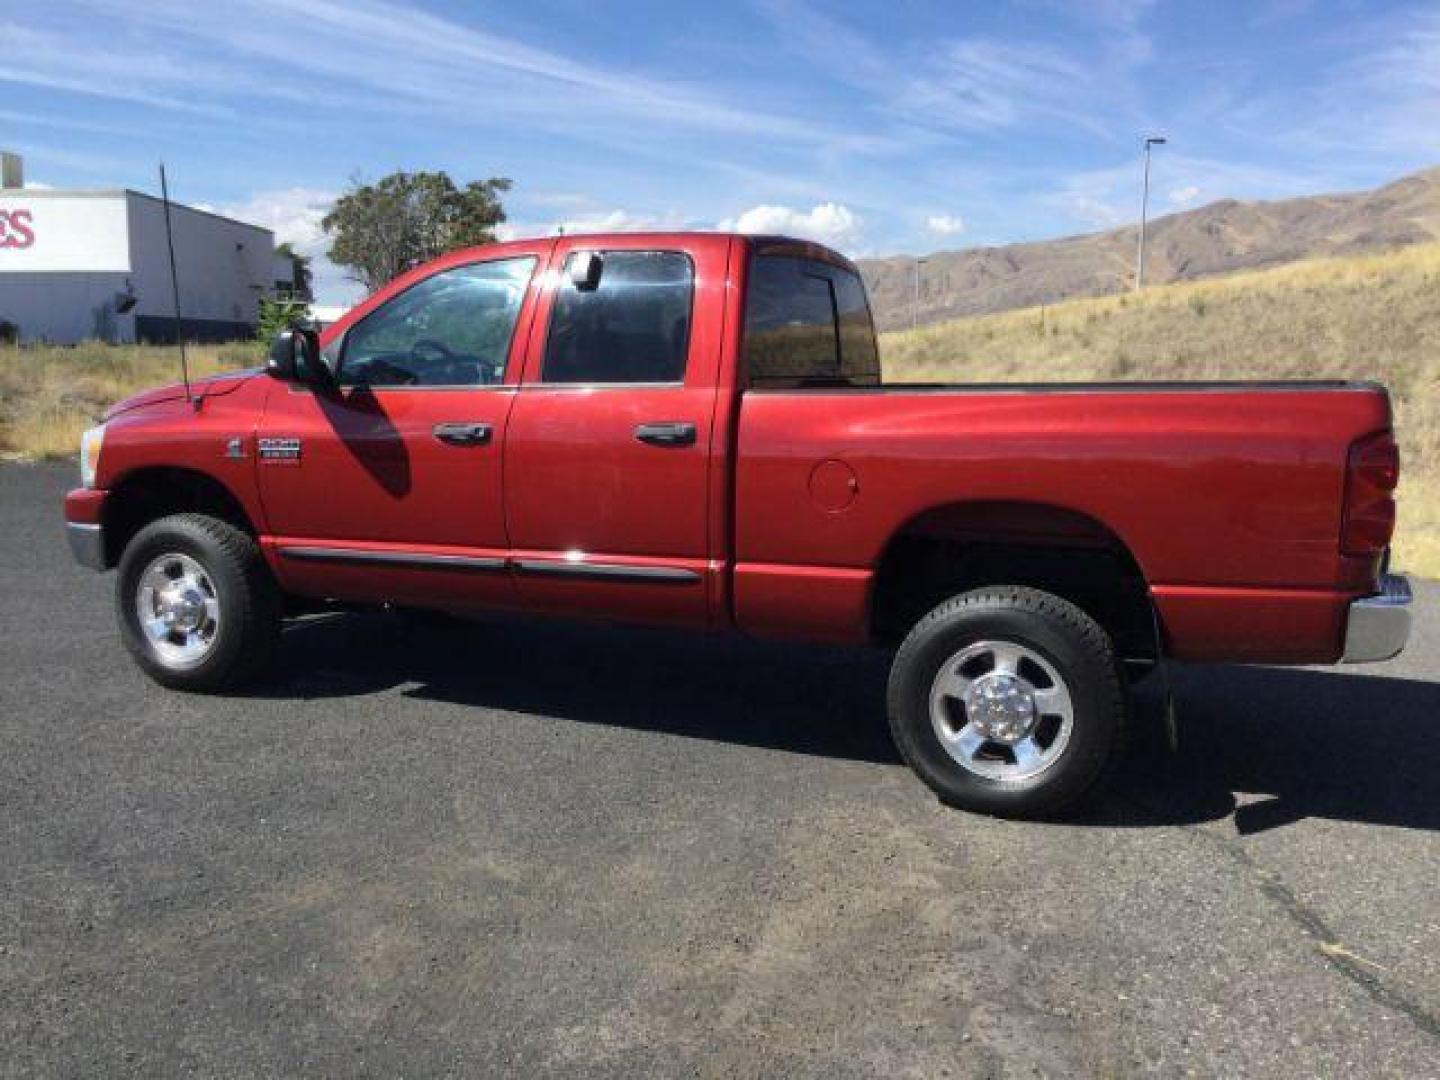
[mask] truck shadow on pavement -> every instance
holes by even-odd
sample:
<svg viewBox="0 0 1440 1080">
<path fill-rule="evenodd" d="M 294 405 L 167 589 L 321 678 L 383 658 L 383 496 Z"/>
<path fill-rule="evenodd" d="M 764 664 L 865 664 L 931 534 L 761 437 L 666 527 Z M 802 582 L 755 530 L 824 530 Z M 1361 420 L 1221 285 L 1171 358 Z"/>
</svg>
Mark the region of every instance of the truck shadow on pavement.
<svg viewBox="0 0 1440 1080">
<path fill-rule="evenodd" d="M 884 698 L 889 655 L 874 651 L 766 644 L 735 637 L 537 621 L 352 614 L 310 618 L 287 629 L 282 673 L 261 694 L 274 697 L 343 698 L 402 688 L 408 698 L 880 764 L 901 764 L 886 728 Z M 1151 678 L 1138 689 L 1133 745 L 1111 791 L 1068 820 L 1071 824 L 1131 827 L 1173 826 L 1233 818 L 1239 833 L 1257 833 L 1313 817 L 1440 830 L 1440 683 L 1329 670 L 1172 665 L 1180 719 L 1180 749 L 1171 752 L 1161 724 L 1158 680 Z"/>
<path fill-rule="evenodd" d="M 875 652 L 806 646 L 770 646 L 733 636 L 519 619 L 349 614 L 304 621 L 286 629 L 281 678 L 260 692 L 270 697 L 354 697 L 404 686 L 407 698 L 781 750 L 786 752 L 888 764 L 900 763 L 884 722 L 885 657 Z"/>
<path fill-rule="evenodd" d="M 1259 833 L 1312 817 L 1423 829 L 1440 829 L 1440 683 L 1356 673 L 1352 670 L 1174 665 L 1171 676 L 1178 703 L 1180 746 L 1171 754 L 1161 725 L 1158 687 L 1147 685 L 1139 696 L 1141 723 L 1135 748 L 1118 783 L 1114 802 L 1130 802 L 1133 812 L 1109 813 L 1117 824 L 1185 823 L 1233 817 L 1239 834 Z"/>
</svg>

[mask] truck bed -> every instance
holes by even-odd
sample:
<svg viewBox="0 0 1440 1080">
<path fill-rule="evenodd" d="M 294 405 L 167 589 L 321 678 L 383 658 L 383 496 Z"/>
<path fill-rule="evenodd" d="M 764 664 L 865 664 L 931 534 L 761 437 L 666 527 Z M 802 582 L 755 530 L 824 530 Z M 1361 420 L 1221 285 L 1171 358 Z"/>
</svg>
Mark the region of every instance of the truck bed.
<svg viewBox="0 0 1440 1080">
<path fill-rule="evenodd" d="M 1181 657 L 1268 661 L 1333 659 L 1339 651 L 1347 602 L 1374 589 L 1377 560 L 1346 557 L 1338 551 L 1347 457 L 1354 440 L 1391 426 L 1390 403 L 1383 388 L 1362 381 L 1177 383 L 888 385 L 865 388 L 748 391 L 742 397 L 736 454 L 735 599 L 736 621 L 765 631 L 812 633 L 770 598 L 782 593 L 833 624 L 841 615 L 858 630 L 865 625 L 871 577 L 898 531 L 934 529 L 1016 543 L 1060 521 L 1079 544 L 1112 544 L 1138 566 Z M 822 471 L 853 474 L 854 499 L 841 510 L 816 495 L 815 478 Z"/>
</svg>

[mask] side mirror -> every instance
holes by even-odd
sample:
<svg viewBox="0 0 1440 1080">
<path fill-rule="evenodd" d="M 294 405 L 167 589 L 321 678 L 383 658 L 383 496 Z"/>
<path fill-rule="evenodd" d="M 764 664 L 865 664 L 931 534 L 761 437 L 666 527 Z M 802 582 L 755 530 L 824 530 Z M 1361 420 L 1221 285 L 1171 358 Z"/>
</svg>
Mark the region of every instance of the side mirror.
<svg viewBox="0 0 1440 1080">
<path fill-rule="evenodd" d="M 578 251 L 571 255 L 568 268 L 570 281 L 573 287 L 579 291 L 593 291 L 598 288 L 603 270 L 603 258 L 598 252 L 588 251 Z"/>
<path fill-rule="evenodd" d="M 303 383 L 317 383 L 322 381 L 327 370 L 322 362 L 318 334 L 312 329 L 296 327 L 280 331 L 272 343 L 267 357 L 266 370 L 269 375 L 283 381 Z"/>
</svg>

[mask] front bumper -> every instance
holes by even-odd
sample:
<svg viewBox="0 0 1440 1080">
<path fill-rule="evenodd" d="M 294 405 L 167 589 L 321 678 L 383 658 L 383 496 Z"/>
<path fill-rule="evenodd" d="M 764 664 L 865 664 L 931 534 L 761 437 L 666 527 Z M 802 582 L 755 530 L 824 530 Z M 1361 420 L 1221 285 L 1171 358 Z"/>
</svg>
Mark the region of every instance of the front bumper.
<svg viewBox="0 0 1440 1080">
<path fill-rule="evenodd" d="M 1348 613 L 1342 662 L 1349 663 L 1383 661 L 1398 655 L 1406 645 L 1410 633 L 1412 592 L 1408 581 L 1403 575 L 1381 574 L 1380 593 L 1351 601 Z"/>
<path fill-rule="evenodd" d="M 66 522 L 67 539 L 73 556 L 80 565 L 96 571 L 103 571 L 107 569 L 105 539 L 102 525 L 94 524 Z"/>
<path fill-rule="evenodd" d="M 107 492 L 101 489 L 77 488 L 66 494 L 64 510 L 67 538 L 73 556 L 80 565 L 99 571 L 108 569 L 106 544 L 103 524 L 104 516 L 103 510 Z"/>
</svg>

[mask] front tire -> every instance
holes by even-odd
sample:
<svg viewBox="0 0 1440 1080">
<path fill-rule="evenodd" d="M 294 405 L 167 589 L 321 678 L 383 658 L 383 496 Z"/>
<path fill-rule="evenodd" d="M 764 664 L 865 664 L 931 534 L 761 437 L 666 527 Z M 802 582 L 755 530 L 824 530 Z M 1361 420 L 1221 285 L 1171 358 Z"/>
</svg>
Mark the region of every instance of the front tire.
<svg viewBox="0 0 1440 1080">
<path fill-rule="evenodd" d="M 228 523 L 205 515 L 188 513 L 164 517 L 144 527 L 130 541 L 121 557 L 117 582 L 117 608 L 124 642 L 139 666 L 151 679 L 169 688 L 199 692 L 213 692 L 236 688 L 256 679 L 268 668 L 278 644 L 282 607 L 282 597 L 254 538 Z"/>
<path fill-rule="evenodd" d="M 888 708 L 892 733 L 903 758 L 943 802 L 960 808 L 1007 817 L 1049 817 L 1071 806 L 1101 783 L 1120 757 L 1126 733 L 1128 706 L 1110 638 L 1095 621 L 1070 602 L 1036 589 L 1006 586 L 974 590 L 942 603 L 917 623 L 896 654 L 889 681 Z"/>
</svg>

